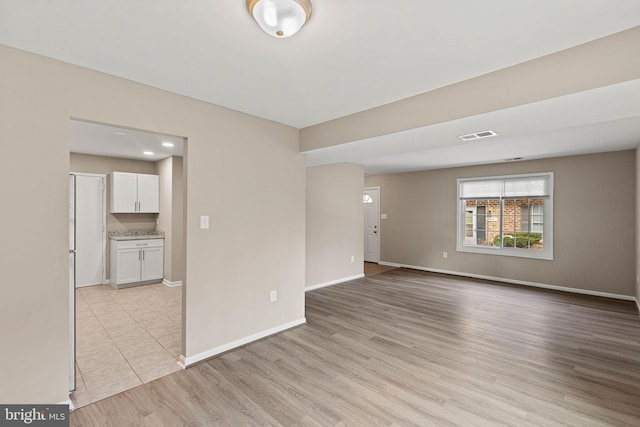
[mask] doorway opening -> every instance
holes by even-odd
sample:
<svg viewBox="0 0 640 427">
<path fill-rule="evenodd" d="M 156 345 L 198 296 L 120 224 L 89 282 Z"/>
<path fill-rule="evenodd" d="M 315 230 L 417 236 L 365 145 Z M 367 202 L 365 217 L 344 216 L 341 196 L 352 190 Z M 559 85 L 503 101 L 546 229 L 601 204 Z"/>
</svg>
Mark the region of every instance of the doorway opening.
<svg viewBox="0 0 640 427">
<path fill-rule="evenodd" d="M 69 387 L 74 408 L 78 408 L 180 370 L 179 359 L 183 352 L 183 298 L 185 278 L 184 257 L 184 224 L 183 215 L 186 196 L 184 173 L 186 166 L 186 138 L 79 120 L 70 119 L 70 170 L 76 181 L 70 185 L 70 283 L 70 372 Z M 104 215 L 104 249 L 101 267 L 96 264 L 97 256 L 89 257 L 78 241 L 88 216 L 82 200 L 77 179 L 81 177 L 101 177 L 104 181 L 103 204 L 93 203 L 91 213 Z M 128 209 L 122 200 L 139 192 L 140 196 Z M 113 179 L 124 176 L 134 187 L 122 187 Z M 88 280 L 82 279 L 84 271 L 96 273 L 98 268 L 101 274 Z M 143 186 L 136 187 L 137 177 L 142 177 Z M 136 268 L 141 276 L 131 279 Z"/>
</svg>

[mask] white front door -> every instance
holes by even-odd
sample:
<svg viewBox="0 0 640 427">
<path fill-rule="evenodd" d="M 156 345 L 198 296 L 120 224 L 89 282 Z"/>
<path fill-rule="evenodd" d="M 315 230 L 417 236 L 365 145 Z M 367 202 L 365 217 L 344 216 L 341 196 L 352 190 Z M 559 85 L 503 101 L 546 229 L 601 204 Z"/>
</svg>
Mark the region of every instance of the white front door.
<svg viewBox="0 0 640 427">
<path fill-rule="evenodd" d="M 104 280 L 105 250 L 106 246 L 105 229 L 105 217 L 106 213 L 104 187 L 105 177 L 100 175 L 93 175 L 75 174 L 76 179 L 75 194 L 76 207 L 75 212 L 75 222 L 76 252 L 75 265 L 76 287 L 81 287 L 102 284 Z"/>
<path fill-rule="evenodd" d="M 380 201 L 379 199 L 380 191 L 379 187 L 373 187 L 371 188 L 365 188 L 363 196 L 364 214 L 364 261 L 369 262 L 379 262 L 379 250 L 380 228 Z"/>
</svg>

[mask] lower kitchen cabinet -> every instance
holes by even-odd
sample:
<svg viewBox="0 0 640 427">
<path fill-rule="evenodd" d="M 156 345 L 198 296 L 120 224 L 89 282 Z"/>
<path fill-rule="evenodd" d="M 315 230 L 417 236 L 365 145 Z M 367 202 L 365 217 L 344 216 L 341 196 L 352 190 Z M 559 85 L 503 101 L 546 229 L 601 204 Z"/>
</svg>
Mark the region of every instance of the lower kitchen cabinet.
<svg viewBox="0 0 640 427">
<path fill-rule="evenodd" d="M 161 281 L 163 277 L 164 239 L 120 240 L 112 240 L 110 252 L 110 284 L 115 288 L 120 288 L 133 286 Z"/>
</svg>

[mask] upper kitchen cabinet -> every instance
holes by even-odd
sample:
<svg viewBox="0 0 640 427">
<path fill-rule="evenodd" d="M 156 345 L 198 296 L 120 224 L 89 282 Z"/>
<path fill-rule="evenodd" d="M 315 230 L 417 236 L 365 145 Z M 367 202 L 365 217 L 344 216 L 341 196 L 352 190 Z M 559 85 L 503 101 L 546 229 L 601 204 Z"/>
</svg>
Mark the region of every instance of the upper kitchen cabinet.
<svg viewBox="0 0 640 427">
<path fill-rule="evenodd" d="M 159 213 L 159 176 L 155 175 L 118 172 L 112 172 L 110 175 L 110 213 Z"/>
</svg>

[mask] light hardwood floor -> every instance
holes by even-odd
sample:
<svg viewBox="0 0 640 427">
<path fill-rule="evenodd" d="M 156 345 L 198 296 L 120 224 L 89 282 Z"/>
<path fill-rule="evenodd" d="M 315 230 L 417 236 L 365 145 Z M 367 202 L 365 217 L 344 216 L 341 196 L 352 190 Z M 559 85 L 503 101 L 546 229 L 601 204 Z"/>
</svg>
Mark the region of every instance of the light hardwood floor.
<svg viewBox="0 0 640 427">
<path fill-rule="evenodd" d="M 367 425 L 554 426 L 640 426 L 640 323 L 633 303 L 492 283 L 403 269 L 398 269 L 307 293 L 307 324 L 281 333 L 75 411 L 71 415 L 71 425 L 157 426 L 322 425 Z"/>
</svg>

